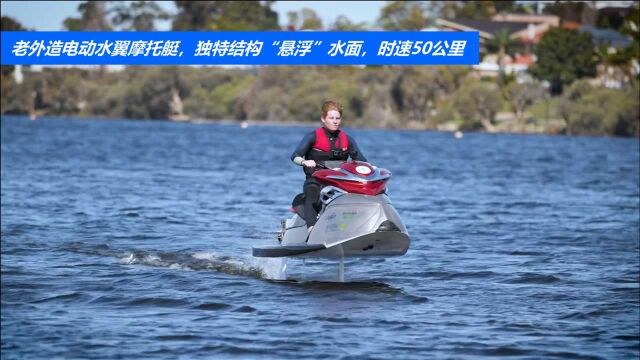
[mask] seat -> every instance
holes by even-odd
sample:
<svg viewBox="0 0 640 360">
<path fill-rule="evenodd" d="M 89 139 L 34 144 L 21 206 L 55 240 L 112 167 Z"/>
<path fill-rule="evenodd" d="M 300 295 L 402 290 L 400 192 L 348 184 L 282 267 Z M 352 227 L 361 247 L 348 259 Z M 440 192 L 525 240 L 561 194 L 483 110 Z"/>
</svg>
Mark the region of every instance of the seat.
<svg viewBox="0 0 640 360">
<path fill-rule="evenodd" d="M 291 207 L 294 212 L 302 219 L 306 222 L 306 220 L 304 216 L 304 208 L 305 198 L 304 193 L 299 193 L 293 199 Z M 321 212 L 321 205 L 319 201 L 314 204 L 317 213 Z"/>
</svg>

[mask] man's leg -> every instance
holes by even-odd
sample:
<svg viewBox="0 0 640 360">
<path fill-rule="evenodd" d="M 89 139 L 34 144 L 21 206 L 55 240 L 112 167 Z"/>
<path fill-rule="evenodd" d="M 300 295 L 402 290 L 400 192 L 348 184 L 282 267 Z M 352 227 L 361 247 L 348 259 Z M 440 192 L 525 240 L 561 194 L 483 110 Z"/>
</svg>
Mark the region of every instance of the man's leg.
<svg viewBox="0 0 640 360">
<path fill-rule="evenodd" d="M 310 178 L 305 181 L 303 189 L 305 197 L 304 212 L 304 216 L 308 227 L 314 226 L 317 220 L 317 216 L 318 214 L 315 208 L 315 204 L 319 201 L 320 192 L 322 185 L 314 178 Z"/>
</svg>

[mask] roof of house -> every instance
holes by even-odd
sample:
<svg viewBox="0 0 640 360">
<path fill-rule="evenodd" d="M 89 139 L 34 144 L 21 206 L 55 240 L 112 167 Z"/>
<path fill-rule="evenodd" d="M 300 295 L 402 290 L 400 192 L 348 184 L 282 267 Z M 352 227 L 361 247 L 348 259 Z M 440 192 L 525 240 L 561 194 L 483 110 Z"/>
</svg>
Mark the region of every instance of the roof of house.
<svg viewBox="0 0 640 360">
<path fill-rule="evenodd" d="M 595 45 L 608 44 L 613 47 L 620 48 L 628 46 L 631 42 L 631 39 L 616 31 L 612 29 L 602 29 L 594 27 L 595 26 L 584 26 L 578 30 L 582 32 L 587 32 L 591 34 Z"/>
<path fill-rule="evenodd" d="M 479 31 L 483 37 L 492 37 L 503 29 L 507 29 L 510 35 L 528 28 L 528 24 L 523 22 L 501 21 L 465 19 L 438 19 L 438 23 L 445 26 L 450 26 L 458 28 L 461 30 L 472 31 Z"/>
<path fill-rule="evenodd" d="M 582 24 L 578 22 L 564 21 L 561 26 L 562 28 L 567 29 L 578 29 L 582 27 L 583 26 Z"/>
<path fill-rule="evenodd" d="M 490 18 L 494 21 L 508 21 L 525 23 L 530 24 L 536 24 L 545 23 L 551 26 L 558 26 L 560 21 L 559 16 L 555 15 L 545 14 L 547 15 L 524 14 L 520 13 L 499 13 Z"/>
</svg>

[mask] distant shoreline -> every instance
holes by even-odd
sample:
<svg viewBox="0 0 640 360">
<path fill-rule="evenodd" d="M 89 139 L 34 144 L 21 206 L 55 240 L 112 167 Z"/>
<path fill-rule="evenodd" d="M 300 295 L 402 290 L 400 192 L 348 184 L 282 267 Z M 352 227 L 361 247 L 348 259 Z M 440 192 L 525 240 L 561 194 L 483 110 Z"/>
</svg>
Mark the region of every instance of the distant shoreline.
<svg viewBox="0 0 640 360">
<path fill-rule="evenodd" d="M 223 119 L 218 120 L 208 119 L 185 119 L 181 120 L 163 119 L 143 119 L 102 117 L 98 116 L 91 117 L 79 116 L 40 115 L 35 117 L 35 121 L 42 117 L 52 119 L 80 121 L 88 120 L 111 121 L 115 120 L 157 122 L 201 124 L 232 125 L 242 127 L 263 126 L 276 127 L 280 126 L 301 127 L 315 127 L 320 126 L 320 121 L 314 122 L 290 121 L 233 120 Z M 392 128 L 364 126 L 345 124 L 345 128 L 369 130 L 389 130 L 419 132 L 426 132 L 449 133 L 453 136 L 457 133 L 510 134 L 519 135 L 536 135 L 559 136 L 583 136 L 581 135 L 569 135 L 561 133 L 544 132 L 508 131 L 498 129 L 496 132 L 490 132 L 479 130 L 467 130 L 419 128 L 407 127 Z M 20 117 L 29 119 L 31 115 L 25 114 L 0 114 L 1 117 Z M 608 135 L 585 136 L 588 137 L 617 137 Z"/>
<path fill-rule="evenodd" d="M 36 115 L 34 121 L 41 118 L 60 119 L 75 120 L 79 121 L 86 120 L 91 120 L 110 121 L 115 120 L 138 121 L 170 122 L 175 123 L 209 124 L 240 125 L 246 123 L 251 126 L 259 125 L 268 126 L 315 126 L 314 122 L 289 121 L 245 120 L 211 119 L 186 119 L 182 120 L 168 119 L 155 119 L 133 118 L 117 118 L 97 116 L 58 115 Z M 3 117 L 23 117 L 28 119 L 32 115 L 26 114 L 0 114 Z"/>
</svg>

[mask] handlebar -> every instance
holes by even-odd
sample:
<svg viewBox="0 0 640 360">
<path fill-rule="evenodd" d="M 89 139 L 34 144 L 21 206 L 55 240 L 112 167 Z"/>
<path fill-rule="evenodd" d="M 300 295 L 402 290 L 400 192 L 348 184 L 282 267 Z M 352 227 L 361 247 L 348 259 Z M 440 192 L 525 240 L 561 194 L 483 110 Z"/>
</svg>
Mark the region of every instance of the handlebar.
<svg viewBox="0 0 640 360">
<path fill-rule="evenodd" d="M 347 161 L 333 160 L 330 160 L 326 161 L 316 161 L 316 168 L 327 169 L 331 169 L 340 167 L 342 164 L 346 162 Z"/>
</svg>

